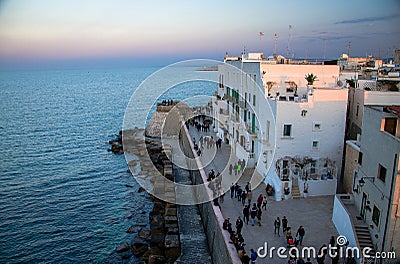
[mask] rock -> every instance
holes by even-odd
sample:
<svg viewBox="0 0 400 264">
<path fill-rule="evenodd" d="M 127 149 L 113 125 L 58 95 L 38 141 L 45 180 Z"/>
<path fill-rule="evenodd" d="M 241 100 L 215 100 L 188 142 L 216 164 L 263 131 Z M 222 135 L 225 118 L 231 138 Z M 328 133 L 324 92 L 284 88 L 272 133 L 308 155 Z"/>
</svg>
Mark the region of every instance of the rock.
<svg viewBox="0 0 400 264">
<path fill-rule="evenodd" d="M 150 230 L 141 230 L 138 232 L 138 236 L 141 238 L 146 239 L 150 236 Z"/>
<path fill-rule="evenodd" d="M 132 255 L 128 253 L 125 253 L 121 255 L 122 260 L 123 259 L 127 259 L 131 258 Z"/>
<path fill-rule="evenodd" d="M 153 234 L 152 232 L 151 236 L 150 245 L 153 247 L 157 247 L 161 249 L 163 249 L 165 245 L 164 246 L 165 240 L 165 234 Z"/>
<path fill-rule="evenodd" d="M 134 224 L 137 226 L 147 226 L 147 223 L 141 222 Z"/>
<path fill-rule="evenodd" d="M 142 210 L 141 209 L 140 214 L 146 214 L 146 211 Z"/>
<path fill-rule="evenodd" d="M 160 255 L 150 255 L 148 260 L 148 264 L 162 264 L 166 263 L 165 258 L 164 256 Z"/>
<path fill-rule="evenodd" d="M 138 227 L 132 226 L 131 227 L 130 226 L 126 232 L 127 233 L 136 233 L 140 231 L 142 229 L 138 228 L 140 229 L 136 228 Z"/>
<path fill-rule="evenodd" d="M 140 193 L 146 190 L 142 187 L 141 186 L 138 190 L 138 193 Z"/>
<path fill-rule="evenodd" d="M 133 216 L 133 214 L 130 214 L 126 216 L 127 219 L 131 219 Z"/>
<path fill-rule="evenodd" d="M 130 247 L 128 243 L 126 242 L 124 242 L 124 243 L 116 247 L 116 252 L 118 252 L 118 253 L 126 251 L 130 249 Z"/>
<path fill-rule="evenodd" d="M 130 188 L 134 187 L 133 186 L 129 184 L 125 184 L 126 187 Z"/>
<path fill-rule="evenodd" d="M 131 249 L 133 253 L 136 257 L 141 256 L 148 250 L 148 244 L 143 240 L 138 238 L 134 238 L 131 244 Z"/>
</svg>

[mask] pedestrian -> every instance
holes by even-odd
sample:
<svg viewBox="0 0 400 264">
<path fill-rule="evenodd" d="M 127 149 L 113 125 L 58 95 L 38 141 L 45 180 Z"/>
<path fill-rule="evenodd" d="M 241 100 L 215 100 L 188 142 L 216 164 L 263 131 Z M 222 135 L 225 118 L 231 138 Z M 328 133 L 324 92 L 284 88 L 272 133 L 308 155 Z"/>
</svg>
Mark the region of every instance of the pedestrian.
<svg viewBox="0 0 400 264">
<path fill-rule="evenodd" d="M 274 234 L 278 234 L 279 237 L 280 235 L 279 233 L 281 222 L 279 217 L 277 217 L 277 218 L 274 222 Z"/>
<path fill-rule="evenodd" d="M 288 220 L 285 215 L 284 217 L 283 215 L 282 222 L 283 233 L 287 231 L 286 230 L 288 225 Z"/>
<path fill-rule="evenodd" d="M 335 237 L 333 236 L 331 236 L 329 244 L 332 246 L 330 247 L 334 247 L 336 242 Z"/>
<path fill-rule="evenodd" d="M 243 189 L 242 191 L 241 187 L 239 187 L 237 191 L 237 200 L 240 201 L 241 201 Z"/>
<path fill-rule="evenodd" d="M 257 199 L 257 207 L 261 209 L 262 204 L 263 200 L 263 196 L 264 195 L 260 194 Z"/>
<path fill-rule="evenodd" d="M 237 170 L 238 166 L 236 162 L 233 167 L 235 173 L 235 177 L 237 174 Z"/>
<path fill-rule="evenodd" d="M 297 231 L 296 236 L 297 237 L 298 235 L 299 239 L 299 244 L 302 245 L 303 245 L 303 239 L 305 234 L 305 230 L 303 226 L 300 226 Z"/>
<path fill-rule="evenodd" d="M 251 249 L 251 258 L 250 256 L 251 260 L 251 263 L 254 264 L 256 263 L 257 255 L 257 253 L 253 250 L 255 249 Z"/>
<path fill-rule="evenodd" d="M 247 193 L 247 197 L 249 206 L 250 206 L 252 198 L 252 191 L 250 191 Z"/>
<path fill-rule="evenodd" d="M 240 162 L 237 167 L 237 173 L 240 174 L 241 168 Z"/>
<path fill-rule="evenodd" d="M 243 170 L 245 168 L 246 164 L 246 162 L 244 158 L 242 161 L 242 165 L 241 163 Z"/>
<path fill-rule="evenodd" d="M 246 201 L 247 193 L 248 192 L 242 191 L 242 198 L 241 199 L 243 207 L 244 206 Z"/>
<path fill-rule="evenodd" d="M 286 234 L 285 232 L 286 239 L 288 239 L 292 237 L 291 228 L 292 227 L 287 227 L 286 230 Z"/>
<path fill-rule="evenodd" d="M 243 227 L 243 222 L 241 218 L 240 217 L 239 215 L 236 221 L 236 228 L 237 234 L 241 234 L 241 231 Z"/>
<path fill-rule="evenodd" d="M 229 175 L 232 175 L 233 166 L 234 165 L 230 164 L 229 169 Z"/>
<path fill-rule="evenodd" d="M 238 183 L 236 183 L 234 188 L 235 190 L 235 198 L 237 198 L 237 190 L 238 190 L 240 186 L 239 187 Z"/>
<path fill-rule="evenodd" d="M 262 212 L 261 208 L 257 208 L 257 218 L 259 226 L 261 226 Z"/>
<path fill-rule="evenodd" d="M 303 260 L 302 256 L 299 256 L 298 261 L 297 259 L 296 264 L 305 264 L 304 260 Z"/>
<path fill-rule="evenodd" d="M 244 220 L 248 226 L 249 220 L 250 211 L 249 208 L 246 204 L 243 209 L 243 212 Z"/>
<path fill-rule="evenodd" d="M 232 184 L 230 188 L 230 193 L 231 199 L 233 199 L 235 191 L 235 187 L 233 183 Z"/>
<path fill-rule="evenodd" d="M 255 219 L 257 215 L 257 211 L 256 204 L 253 204 L 253 206 L 250 212 L 250 214 L 252 226 L 254 226 L 255 223 Z"/>
<path fill-rule="evenodd" d="M 250 191 L 250 184 L 248 181 L 245 187 L 246 191 L 246 192 Z"/>
<path fill-rule="evenodd" d="M 267 199 L 266 195 L 264 195 L 262 203 L 262 209 L 263 207 L 266 211 Z"/>
</svg>

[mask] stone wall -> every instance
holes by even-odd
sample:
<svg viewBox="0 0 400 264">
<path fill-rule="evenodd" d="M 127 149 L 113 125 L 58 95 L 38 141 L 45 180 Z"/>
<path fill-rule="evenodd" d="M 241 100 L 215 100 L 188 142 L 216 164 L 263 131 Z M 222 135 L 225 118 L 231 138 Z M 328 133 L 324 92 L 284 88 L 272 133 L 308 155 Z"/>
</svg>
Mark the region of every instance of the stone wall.
<svg viewBox="0 0 400 264">
<path fill-rule="evenodd" d="M 217 264 L 220 263 L 226 264 L 227 263 L 241 263 L 234 245 L 229 243 L 230 240 L 228 232 L 223 232 L 222 226 L 224 219 L 220 209 L 218 206 L 214 206 L 212 202 L 207 202 L 198 205 L 199 211 L 203 221 L 204 229 L 206 234 L 210 252 L 213 262 Z M 182 126 L 181 132 L 179 137 L 182 149 L 187 157 L 193 157 L 196 155 L 193 149 L 191 138 L 188 131 L 185 126 Z M 203 184 L 206 180 L 206 175 L 203 169 L 195 170 L 190 171 L 193 185 Z M 196 168 L 202 167 L 199 160 L 196 160 Z M 193 162 L 189 160 L 187 160 L 192 163 L 187 165 L 193 169 Z"/>
</svg>

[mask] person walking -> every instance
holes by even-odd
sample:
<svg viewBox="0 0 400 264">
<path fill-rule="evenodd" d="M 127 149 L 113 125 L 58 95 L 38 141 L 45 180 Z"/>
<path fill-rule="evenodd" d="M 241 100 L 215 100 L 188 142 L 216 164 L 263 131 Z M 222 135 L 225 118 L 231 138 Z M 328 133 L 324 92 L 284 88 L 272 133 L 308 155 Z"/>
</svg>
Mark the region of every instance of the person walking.
<svg viewBox="0 0 400 264">
<path fill-rule="evenodd" d="M 259 226 L 261 226 L 261 221 L 262 217 L 261 219 L 262 215 L 262 211 L 260 207 L 258 207 L 257 210 L 257 218 Z"/>
<path fill-rule="evenodd" d="M 255 222 L 255 219 L 257 215 L 257 209 L 256 204 L 253 204 L 253 206 L 250 212 L 250 214 L 252 226 L 254 226 Z"/>
<path fill-rule="evenodd" d="M 239 175 L 241 171 L 241 167 L 240 162 L 237 167 L 237 172 Z"/>
<path fill-rule="evenodd" d="M 288 220 L 285 215 L 284 217 L 283 215 L 282 222 L 283 233 L 287 231 L 286 230 L 288 225 Z"/>
<path fill-rule="evenodd" d="M 237 174 L 237 170 L 238 166 L 236 162 L 233 167 L 234 173 L 235 171 L 235 177 Z"/>
<path fill-rule="evenodd" d="M 251 264 L 255 264 L 256 263 L 257 255 L 257 253 L 253 250 L 255 249 L 251 249 L 251 258 L 250 256 L 251 260 Z"/>
<path fill-rule="evenodd" d="M 231 165 L 230 163 L 229 170 L 229 175 L 232 175 L 233 167 L 232 163 Z"/>
<path fill-rule="evenodd" d="M 279 217 L 277 217 L 277 218 L 274 222 L 274 234 L 280 236 L 280 234 L 279 234 L 281 222 Z"/>
<path fill-rule="evenodd" d="M 252 191 L 250 191 L 247 193 L 248 205 L 250 206 L 252 198 Z"/>
<path fill-rule="evenodd" d="M 235 187 L 233 183 L 232 184 L 230 188 L 230 193 L 231 199 L 233 199 L 235 191 Z"/>
<path fill-rule="evenodd" d="M 242 204 L 244 207 L 246 200 L 247 194 L 244 190 L 242 193 L 241 202 L 242 200 Z"/>
<path fill-rule="evenodd" d="M 237 190 L 237 200 L 240 201 L 241 201 L 242 195 L 243 190 L 242 189 L 240 186 Z"/>
<path fill-rule="evenodd" d="M 303 226 L 300 226 L 297 231 L 296 236 L 297 237 L 298 235 L 299 239 L 299 244 L 302 245 L 303 245 L 303 239 L 305 234 L 305 230 Z"/>
<path fill-rule="evenodd" d="M 260 194 L 257 199 L 257 207 L 261 209 L 262 204 L 263 200 L 263 196 L 264 195 Z"/>
<path fill-rule="evenodd" d="M 239 215 L 236 221 L 236 228 L 237 234 L 241 234 L 241 231 L 243 227 L 243 222 L 241 218 L 240 217 Z"/>
<path fill-rule="evenodd" d="M 248 206 L 246 204 L 243 209 L 243 212 L 244 220 L 248 226 L 249 220 L 250 210 Z"/>
<path fill-rule="evenodd" d="M 267 199 L 266 195 L 264 195 L 262 203 L 262 208 L 265 209 L 266 212 Z"/>
</svg>

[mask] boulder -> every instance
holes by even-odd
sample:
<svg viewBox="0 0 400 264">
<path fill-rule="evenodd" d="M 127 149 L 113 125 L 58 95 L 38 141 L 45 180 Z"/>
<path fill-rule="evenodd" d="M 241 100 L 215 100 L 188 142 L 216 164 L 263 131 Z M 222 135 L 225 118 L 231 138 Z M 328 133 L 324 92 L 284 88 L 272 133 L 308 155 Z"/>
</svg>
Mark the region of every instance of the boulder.
<svg viewBox="0 0 400 264">
<path fill-rule="evenodd" d="M 165 257 L 161 255 L 150 255 L 148 260 L 148 264 L 162 264 L 166 263 Z"/>
<path fill-rule="evenodd" d="M 142 187 L 141 186 L 138 190 L 138 193 L 140 193 L 146 190 Z"/>
<path fill-rule="evenodd" d="M 116 252 L 118 252 L 118 253 L 126 251 L 130 249 L 130 247 L 128 243 L 126 242 L 124 242 L 124 243 L 116 247 Z"/>
<path fill-rule="evenodd" d="M 148 250 L 148 244 L 144 240 L 137 237 L 136 238 L 132 240 L 131 245 L 131 249 L 133 253 L 136 257 L 141 256 Z"/>
<path fill-rule="evenodd" d="M 126 233 L 136 233 L 141 230 L 141 229 L 134 226 L 130 226 L 127 230 Z"/>
</svg>

